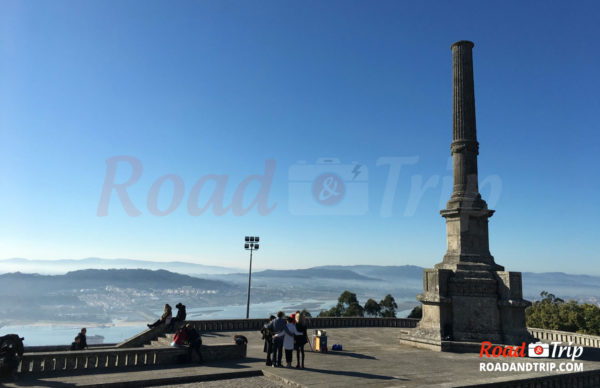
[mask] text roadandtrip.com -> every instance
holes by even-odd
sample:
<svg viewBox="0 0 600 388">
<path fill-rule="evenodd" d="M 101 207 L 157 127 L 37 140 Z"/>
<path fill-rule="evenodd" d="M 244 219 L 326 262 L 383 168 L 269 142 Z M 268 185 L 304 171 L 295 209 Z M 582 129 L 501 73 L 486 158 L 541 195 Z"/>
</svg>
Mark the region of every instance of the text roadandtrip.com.
<svg viewBox="0 0 600 388">
<path fill-rule="evenodd" d="M 480 352 L 480 358 L 486 357 L 491 358 L 526 358 L 525 352 L 527 347 L 527 357 L 532 358 L 557 358 L 566 357 L 572 360 L 569 362 L 542 362 L 534 361 L 512 362 L 481 362 L 478 369 L 482 372 L 578 372 L 583 371 L 583 364 L 574 360 L 583 354 L 583 347 L 579 346 L 573 346 L 571 341 L 568 346 L 564 346 L 559 342 L 553 342 L 550 344 L 541 343 L 529 344 L 529 347 L 525 342 L 520 346 L 494 346 L 488 341 L 483 341 Z"/>
</svg>

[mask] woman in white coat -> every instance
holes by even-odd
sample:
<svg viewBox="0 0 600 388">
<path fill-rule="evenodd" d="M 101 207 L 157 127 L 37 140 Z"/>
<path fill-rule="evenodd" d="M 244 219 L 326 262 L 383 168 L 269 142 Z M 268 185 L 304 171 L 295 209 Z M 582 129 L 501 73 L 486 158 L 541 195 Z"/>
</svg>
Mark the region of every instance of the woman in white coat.
<svg viewBox="0 0 600 388">
<path fill-rule="evenodd" d="M 283 345 L 285 352 L 287 368 L 291 368 L 292 363 L 292 359 L 294 347 L 294 343 L 295 335 L 302 335 L 302 333 L 297 330 L 292 317 L 287 317 L 287 328 L 289 332 L 284 332 L 284 336 Z"/>
</svg>

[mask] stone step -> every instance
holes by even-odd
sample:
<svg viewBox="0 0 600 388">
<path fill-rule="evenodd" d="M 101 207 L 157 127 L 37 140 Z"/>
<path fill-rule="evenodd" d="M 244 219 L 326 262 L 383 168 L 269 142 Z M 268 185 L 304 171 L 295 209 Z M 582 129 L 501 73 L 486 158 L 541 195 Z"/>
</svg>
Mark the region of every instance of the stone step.
<svg viewBox="0 0 600 388">
<path fill-rule="evenodd" d="M 144 347 L 168 347 L 173 341 L 173 334 L 165 334 L 161 336 L 154 340 L 149 344 L 144 345 Z"/>
</svg>

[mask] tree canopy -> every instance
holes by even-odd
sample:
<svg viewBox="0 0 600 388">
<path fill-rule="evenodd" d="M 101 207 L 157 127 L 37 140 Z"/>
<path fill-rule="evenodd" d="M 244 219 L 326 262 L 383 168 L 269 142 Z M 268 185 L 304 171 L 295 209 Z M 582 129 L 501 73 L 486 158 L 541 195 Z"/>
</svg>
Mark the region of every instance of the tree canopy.
<svg viewBox="0 0 600 388">
<path fill-rule="evenodd" d="M 414 307 L 410 313 L 407 318 L 411 318 L 420 319 L 422 318 L 422 306 L 420 305 L 415 307 Z"/>
<path fill-rule="evenodd" d="M 319 313 L 318 317 L 363 317 L 365 313 L 369 316 L 395 317 L 396 313 L 397 305 L 393 297 L 389 294 L 385 296 L 385 298 L 378 303 L 372 299 L 367 300 L 364 307 L 359 304 L 356 294 L 346 290 L 339 296 L 337 305 L 328 310 L 323 310 Z"/>
<path fill-rule="evenodd" d="M 574 332 L 593 335 L 600 335 L 600 308 L 596 305 L 585 303 L 581 304 L 574 300 L 571 300 L 567 302 L 546 291 L 541 291 L 541 300 L 535 302 L 526 311 L 526 322 L 528 327 Z"/>
</svg>

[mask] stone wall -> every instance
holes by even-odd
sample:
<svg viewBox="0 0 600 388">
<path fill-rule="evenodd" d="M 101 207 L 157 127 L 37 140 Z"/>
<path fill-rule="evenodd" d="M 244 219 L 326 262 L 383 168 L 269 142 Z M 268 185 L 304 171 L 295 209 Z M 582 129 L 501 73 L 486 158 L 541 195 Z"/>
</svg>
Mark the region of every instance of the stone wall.
<svg viewBox="0 0 600 388">
<path fill-rule="evenodd" d="M 415 328 L 419 320 L 417 319 L 401 318 L 379 318 L 357 317 L 335 317 L 327 318 L 315 317 L 308 320 L 310 330 L 311 329 L 342 328 L 353 327 L 390 327 Z M 202 332 L 221 331 L 233 331 L 260 330 L 266 322 L 266 319 L 221 319 L 217 320 L 207 320 L 185 321 Z M 124 341 L 116 346 L 118 348 L 126 348 L 139 347 L 149 343 L 164 334 L 164 324 L 155 328 L 146 330 Z"/>
<path fill-rule="evenodd" d="M 314 329 L 358 327 L 391 327 L 414 328 L 419 320 L 406 318 L 379 318 L 357 317 L 314 317 L 308 319 L 309 327 Z M 208 320 L 186 321 L 201 331 L 230 331 L 253 330 L 260 330 L 267 320 L 265 319 L 231 319 L 227 320 Z"/>
<path fill-rule="evenodd" d="M 25 346 L 24 351 L 28 353 L 46 352 L 67 351 L 71 350 L 71 345 L 46 345 L 42 346 Z M 106 348 L 112 348 L 116 347 L 117 343 L 104 343 L 100 344 L 87 345 L 89 350 L 96 350 Z"/>
<path fill-rule="evenodd" d="M 22 374 L 44 374 L 61 372 L 63 373 L 107 370 L 118 368 L 131 368 L 152 367 L 179 364 L 188 356 L 188 348 L 153 348 L 106 349 L 92 350 L 24 353 L 18 371 Z M 232 360 L 246 358 L 247 345 L 233 345 L 220 345 L 202 346 L 201 351 L 204 361 Z"/>
<path fill-rule="evenodd" d="M 533 328 L 528 328 L 528 331 L 536 338 L 543 342 L 559 342 L 567 344 L 570 342 L 574 345 L 587 347 L 600 348 L 600 336 L 596 336 L 562 331 Z"/>
</svg>

